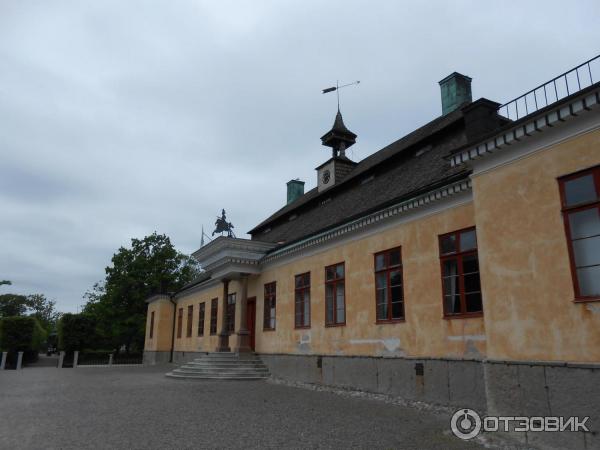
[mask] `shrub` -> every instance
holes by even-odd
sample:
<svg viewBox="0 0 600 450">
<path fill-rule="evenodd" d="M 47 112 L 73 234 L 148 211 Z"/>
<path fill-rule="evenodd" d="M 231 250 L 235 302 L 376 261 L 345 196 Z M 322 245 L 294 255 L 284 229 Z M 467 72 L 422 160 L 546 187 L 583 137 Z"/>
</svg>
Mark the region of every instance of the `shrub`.
<svg viewBox="0 0 600 450">
<path fill-rule="evenodd" d="M 32 317 L 20 317 L 7 317 L 0 319 L 0 350 L 9 352 L 9 360 L 12 361 L 16 358 L 16 353 L 21 351 L 24 352 L 24 362 L 31 362 L 37 360 L 38 353 L 42 348 L 46 338 L 46 334 L 44 330 L 36 319 Z"/>
<path fill-rule="evenodd" d="M 67 352 L 78 351 L 88 348 L 93 347 L 95 332 L 95 323 L 90 317 L 84 314 L 77 314 L 67 313 L 62 316 L 58 323 L 58 348 Z"/>
</svg>

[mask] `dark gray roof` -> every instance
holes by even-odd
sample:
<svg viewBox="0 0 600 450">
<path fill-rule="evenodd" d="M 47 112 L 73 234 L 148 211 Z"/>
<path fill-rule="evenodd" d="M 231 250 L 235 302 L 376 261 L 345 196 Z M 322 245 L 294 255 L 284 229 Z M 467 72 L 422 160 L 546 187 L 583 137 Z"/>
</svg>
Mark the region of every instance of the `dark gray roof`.
<svg viewBox="0 0 600 450">
<path fill-rule="evenodd" d="M 451 151 L 468 143 L 473 137 L 467 128 L 462 108 L 438 118 L 364 159 L 337 185 L 320 193 L 314 188 L 292 203 L 283 207 L 249 232 L 253 239 L 269 242 L 282 243 L 290 243 L 386 206 L 448 182 L 468 176 L 467 170 L 463 168 L 452 168 L 445 158 Z M 499 119 L 489 118 L 495 122 L 486 128 L 499 126 Z"/>
</svg>

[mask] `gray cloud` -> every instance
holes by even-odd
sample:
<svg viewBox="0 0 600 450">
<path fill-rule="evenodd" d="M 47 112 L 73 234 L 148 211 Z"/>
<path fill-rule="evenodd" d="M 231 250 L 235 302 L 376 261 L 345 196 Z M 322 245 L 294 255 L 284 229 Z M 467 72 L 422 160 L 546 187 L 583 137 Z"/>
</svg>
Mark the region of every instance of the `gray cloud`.
<svg viewBox="0 0 600 450">
<path fill-rule="evenodd" d="M 70 1 L 13 1 L 0 3 L 0 259 L 0 278 L 13 280 L 12 292 L 41 292 L 57 300 L 61 310 L 75 310 L 84 292 L 102 277 L 115 249 L 154 230 L 168 234 L 181 251 L 192 252 L 199 245 L 201 224 L 209 231 L 220 208 L 225 206 L 239 236 L 284 204 L 286 180 L 301 177 L 310 189 L 317 182 L 313 169 L 327 157 L 327 149 L 320 146 L 319 137 L 332 125 L 336 97 L 320 95 L 320 90 L 336 81 L 361 80 L 361 86 L 343 91 L 342 108 L 347 125 L 358 134 L 358 144 L 352 148 L 354 159 L 361 159 L 440 114 L 438 80 L 456 70 L 473 77 L 474 96 L 504 102 L 596 54 L 600 32 L 592 21 L 600 13 L 597 1 L 582 1 L 565 8 L 565 2 L 430 2 L 326 2 Z"/>
</svg>

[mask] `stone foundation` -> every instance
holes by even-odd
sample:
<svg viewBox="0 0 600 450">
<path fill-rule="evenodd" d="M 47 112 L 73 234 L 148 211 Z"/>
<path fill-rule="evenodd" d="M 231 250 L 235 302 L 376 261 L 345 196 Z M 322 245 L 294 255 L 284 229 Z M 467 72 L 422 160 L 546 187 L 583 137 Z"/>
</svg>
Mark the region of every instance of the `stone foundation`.
<svg viewBox="0 0 600 450">
<path fill-rule="evenodd" d="M 170 351 L 149 351 L 145 350 L 143 354 L 143 365 L 151 365 L 164 364 L 169 362 L 170 356 Z"/>
<path fill-rule="evenodd" d="M 432 359 L 265 354 L 259 354 L 273 376 L 285 380 L 311 383 L 389 395 L 407 400 L 459 408 L 471 408 L 483 415 L 522 416 L 569 416 L 590 417 L 587 423 L 590 433 L 574 432 L 531 432 L 511 433 L 511 437 L 527 445 L 545 448 L 591 449 L 600 447 L 600 365 L 571 365 L 558 363 Z"/>
</svg>

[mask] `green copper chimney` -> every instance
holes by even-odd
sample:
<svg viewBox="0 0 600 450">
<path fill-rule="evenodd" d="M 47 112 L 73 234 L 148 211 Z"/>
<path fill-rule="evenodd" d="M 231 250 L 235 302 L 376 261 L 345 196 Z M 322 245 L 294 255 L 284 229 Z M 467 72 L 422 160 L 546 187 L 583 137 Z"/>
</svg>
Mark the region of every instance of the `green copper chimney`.
<svg viewBox="0 0 600 450">
<path fill-rule="evenodd" d="M 287 184 L 287 205 L 293 202 L 304 194 L 304 188 L 305 182 L 296 179 L 294 180 L 290 180 Z"/>
<path fill-rule="evenodd" d="M 471 78 L 456 72 L 454 72 L 439 82 L 441 91 L 442 109 L 442 115 L 445 115 L 457 109 L 465 103 L 472 103 L 471 82 Z"/>
</svg>

